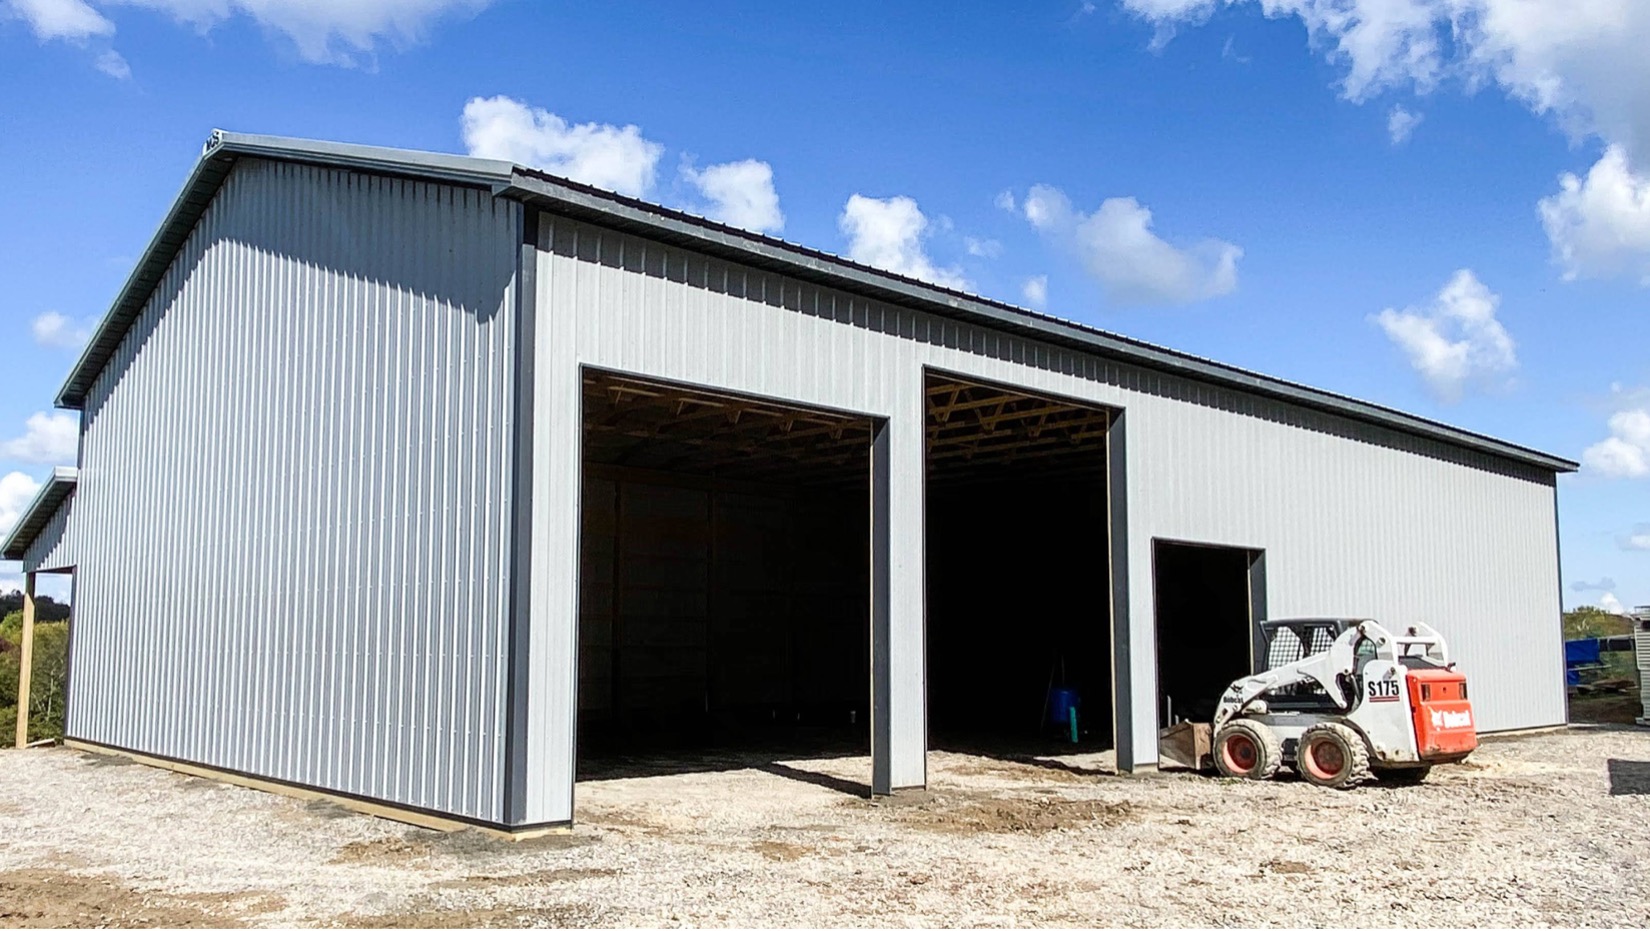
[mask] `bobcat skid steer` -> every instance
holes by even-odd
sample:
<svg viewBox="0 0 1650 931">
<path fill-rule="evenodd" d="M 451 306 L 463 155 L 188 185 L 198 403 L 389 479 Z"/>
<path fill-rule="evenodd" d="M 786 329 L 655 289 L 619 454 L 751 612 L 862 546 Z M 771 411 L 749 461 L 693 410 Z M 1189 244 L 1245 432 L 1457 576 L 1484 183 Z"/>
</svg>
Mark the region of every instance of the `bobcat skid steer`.
<svg viewBox="0 0 1650 931">
<path fill-rule="evenodd" d="M 1228 777 L 1265 779 L 1289 764 L 1306 781 L 1325 787 L 1348 788 L 1370 779 L 1411 783 L 1423 780 L 1434 764 L 1462 761 L 1478 745 L 1465 676 L 1453 668 L 1443 636 L 1424 623 L 1407 624 L 1399 635 L 1371 620 L 1296 619 L 1262 621 L 1268 661 L 1266 671 L 1233 682 L 1221 697 L 1213 720 L 1210 752 L 1215 768 Z"/>
</svg>

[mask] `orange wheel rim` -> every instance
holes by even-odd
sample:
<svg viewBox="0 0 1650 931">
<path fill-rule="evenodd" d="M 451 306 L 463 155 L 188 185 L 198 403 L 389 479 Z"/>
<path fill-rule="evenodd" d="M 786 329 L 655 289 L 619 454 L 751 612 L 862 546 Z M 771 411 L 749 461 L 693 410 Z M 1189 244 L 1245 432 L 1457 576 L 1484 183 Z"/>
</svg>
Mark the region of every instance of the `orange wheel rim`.
<svg viewBox="0 0 1650 931">
<path fill-rule="evenodd" d="M 1254 741 L 1245 734 L 1235 734 L 1228 737 L 1222 744 L 1221 752 L 1228 769 L 1232 772 L 1246 774 L 1254 770 L 1258 765 L 1259 751 Z"/>
<path fill-rule="evenodd" d="M 1331 739 L 1321 739 L 1310 744 L 1304 756 L 1307 768 L 1313 776 L 1322 779 L 1332 779 L 1341 774 L 1346 767 L 1346 757 L 1339 745 Z"/>
</svg>

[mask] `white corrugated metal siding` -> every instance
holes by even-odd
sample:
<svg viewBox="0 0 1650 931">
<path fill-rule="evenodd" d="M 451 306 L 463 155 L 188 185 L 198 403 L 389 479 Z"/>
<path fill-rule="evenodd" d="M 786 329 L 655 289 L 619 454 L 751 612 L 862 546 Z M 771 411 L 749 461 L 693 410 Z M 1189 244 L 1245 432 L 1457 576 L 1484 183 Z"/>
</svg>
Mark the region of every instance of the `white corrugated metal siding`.
<svg viewBox="0 0 1650 931">
<path fill-rule="evenodd" d="M 522 211 L 483 192 L 283 163 L 242 160 L 231 174 L 87 399 L 76 511 L 80 517 L 69 735 L 83 740 L 488 821 L 501 821 L 514 322 L 514 274 Z"/>
<path fill-rule="evenodd" d="M 1564 721 L 1555 505 L 1552 475 L 1418 438 L 838 292 L 570 220 L 544 218 L 537 286 L 539 397 L 534 426 L 541 450 L 534 535 L 552 537 L 556 549 L 535 555 L 535 596 L 556 599 L 534 610 L 533 734 L 544 734 L 529 757 L 538 785 L 531 809 L 559 815 L 570 798 L 576 608 L 572 602 L 577 540 L 579 364 L 887 417 L 894 432 L 890 550 L 893 554 L 895 785 L 921 784 L 923 731 L 921 378 L 927 367 L 1096 402 L 1126 410 L 1130 628 L 1136 760 L 1154 760 L 1157 730 L 1151 548 L 1154 537 L 1265 549 L 1270 615 L 1336 615 L 1425 620 L 1442 628 L 1470 677 L 1481 727 L 1495 731 Z"/>
</svg>

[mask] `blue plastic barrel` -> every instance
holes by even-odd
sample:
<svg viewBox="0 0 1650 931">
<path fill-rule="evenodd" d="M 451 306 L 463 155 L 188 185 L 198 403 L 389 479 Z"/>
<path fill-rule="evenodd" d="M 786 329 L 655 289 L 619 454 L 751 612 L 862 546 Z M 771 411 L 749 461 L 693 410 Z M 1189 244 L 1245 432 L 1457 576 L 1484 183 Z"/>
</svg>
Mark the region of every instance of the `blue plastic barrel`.
<svg viewBox="0 0 1650 931">
<path fill-rule="evenodd" d="M 1049 718 L 1051 724 L 1063 727 L 1069 723 L 1071 710 L 1080 707 L 1080 697 L 1077 690 L 1068 688 L 1056 688 L 1051 691 L 1049 705 Z"/>
</svg>

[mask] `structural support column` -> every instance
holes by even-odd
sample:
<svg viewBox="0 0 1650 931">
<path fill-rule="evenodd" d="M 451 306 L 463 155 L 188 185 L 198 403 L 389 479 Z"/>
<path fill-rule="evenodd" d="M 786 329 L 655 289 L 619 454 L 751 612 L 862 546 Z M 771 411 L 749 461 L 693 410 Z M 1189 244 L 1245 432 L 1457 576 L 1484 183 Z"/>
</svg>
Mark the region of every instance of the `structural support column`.
<svg viewBox="0 0 1650 931">
<path fill-rule="evenodd" d="M 582 486 L 582 389 L 574 326 L 575 296 L 564 292 L 564 283 L 552 280 L 547 263 L 549 229 L 535 221 L 528 223 L 533 248 L 524 251 L 524 292 L 532 290 L 533 299 L 523 298 L 533 316 L 531 359 L 532 407 L 523 424 L 531 451 L 530 562 L 525 671 L 525 758 L 522 824 L 559 824 L 572 822 L 575 772 L 578 680 L 578 613 Z"/>
<path fill-rule="evenodd" d="M 871 577 L 872 793 L 877 795 L 926 786 L 926 661 L 925 632 L 924 419 L 923 374 L 920 368 L 899 383 L 890 418 L 878 425 L 871 448 Z"/>
<path fill-rule="evenodd" d="M 25 574 L 19 679 L 18 683 L 15 746 L 20 749 L 28 744 L 28 728 L 32 671 L 32 659 L 36 610 L 35 595 L 36 573 L 30 572 Z"/>
<path fill-rule="evenodd" d="M 1130 612 L 1126 421 L 1126 413 L 1119 411 L 1112 416 L 1107 433 L 1107 485 L 1108 493 L 1111 618 L 1114 744 L 1116 766 L 1119 773 L 1132 773 L 1136 768 L 1134 686 L 1131 616 Z"/>
<path fill-rule="evenodd" d="M 507 670 L 503 822 L 514 825 L 528 824 L 528 788 L 532 775 L 527 751 L 531 723 L 529 702 L 532 682 L 534 548 L 536 460 L 535 428 L 538 243 L 538 213 L 525 209 L 518 258 L 514 352 L 513 464 L 510 498 L 511 581 L 506 644 Z"/>
</svg>

